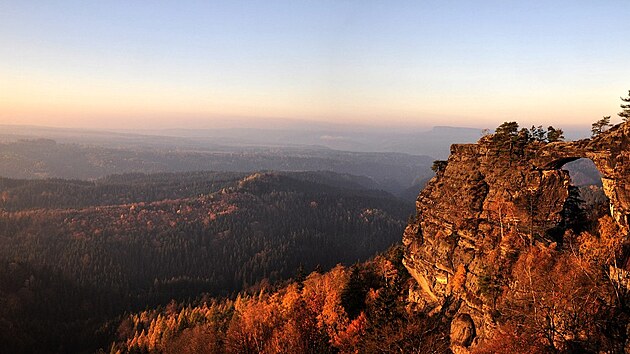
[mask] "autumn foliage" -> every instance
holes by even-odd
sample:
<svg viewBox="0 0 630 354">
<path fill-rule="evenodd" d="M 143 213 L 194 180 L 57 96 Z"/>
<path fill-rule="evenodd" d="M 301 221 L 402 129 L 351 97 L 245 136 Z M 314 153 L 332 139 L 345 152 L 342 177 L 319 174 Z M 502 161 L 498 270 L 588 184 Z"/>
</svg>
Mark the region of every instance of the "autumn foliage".
<svg viewBox="0 0 630 354">
<path fill-rule="evenodd" d="M 427 349 L 419 352 L 445 351 L 448 347 L 443 322 L 410 312 L 406 307 L 406 287 L 411 280 L 400 263 L 400 248 L 394 248 L 385 256 L 378 256 L 372 261 L 350 267 L 338 266 L 324 274 L 313 272 L 302 281 L 293 282 L 275 291 L 263 290 L 254 294 L 241 294 L 233 300 L 213 300 L 193 305 L 172 304 L 165 308 L 133 314 L 122 320 L 118 331 L 120 340 L 107 349 L 113 353 L 335 353 L 395 352 Z M 354 304 L 359 310 L 356 316 L 350 317 L 344 303 L 351 296 L 357 295 L 361 299 Z M 349 286 L 354 275 L 355 286 Z M 356 290 L 358 294 L 347 294 Z"/>
<path fill-rule="evenodd" d="M 625 324 L 628 318 L 628 289 L 611 277 L 610 268 L 615 269 L 628 246 L 627 240 L 609 216 L 603 216 L 592 228 L 577 235 L 570 230 L 565 233 L 563 245 L 539 243 L 522 251 L 503 285 L 495 310 L 497 329 L 492 337 L 484 341 L 476 348 L 475 353 L 540 353 L 559 352 L 568 353 L 601 352 L 622 352 L 627 337 Z"/>
</svg>

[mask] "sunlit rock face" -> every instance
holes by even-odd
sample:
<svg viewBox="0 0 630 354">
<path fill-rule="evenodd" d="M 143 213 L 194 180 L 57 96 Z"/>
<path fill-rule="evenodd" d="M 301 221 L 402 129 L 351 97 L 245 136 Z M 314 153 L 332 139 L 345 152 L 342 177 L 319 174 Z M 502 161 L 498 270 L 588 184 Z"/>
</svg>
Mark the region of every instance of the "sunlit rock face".
<svg viewBox="0 0 630 354">
<path fill-rule="evenodd" d="M 436 312 L 442 311 L 455 319 L 467 314 L 473 322 L 466 324 L 466 333 L 473 333 L 476 338 L 463 340 L 458 346 L 474 345 L 476 341 L 492 332 L 494 326 L 488 297 L 483 295 L 489 291 L 485 279 L 489 264 L 509 264 L 508 259 L 516 257 L 511 247 L 515 239 L 531 243 L 540 242 L 561 242 L 565 202 L 569 196 L 570 178 L 568 172 L 560 169 L 568 162 L 581 158 L 590 158 L 600 171 L 605 194 L 610 199 L 611 213 L 624 232 L 628 233 L 630 215 L 630 123 L 616 126 L 594 138 L 570 142 L 547 143 L 536 141 L 525 144 L 499 143 L 492 135 L 483 137 L 475 144 L 454 144 L 447 164 L 428 184 L 418 197 L 416 219 L 407 226 L 402 239 L 406 249 L 403 262 L 418 284 L 410 289 L 410 297 L 423 309 Z"/>
</svg>

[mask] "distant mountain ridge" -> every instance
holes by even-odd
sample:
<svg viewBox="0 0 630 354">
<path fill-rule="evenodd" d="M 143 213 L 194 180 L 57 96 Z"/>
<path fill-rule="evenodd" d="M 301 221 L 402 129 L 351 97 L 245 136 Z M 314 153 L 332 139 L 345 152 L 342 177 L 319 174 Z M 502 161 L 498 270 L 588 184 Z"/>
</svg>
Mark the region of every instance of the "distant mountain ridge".
<svg viewBox="0 0 630 354">
<path fill-rule="evenodd" d="M 304 147 L 312 149 L 319 147 L 337 150 L 360 152 L 394 152 L 415 155 L 427 155 L 437 158 L 445 158 L 449 152 L 449 148 L 452 143 L 465 143 L 477 141 L 481 135 L 481 129 L 473 128 L 438 126 L 428 130 L 414 129 L 378 129 L 370 127 L 327 127 L 322 125 L 301 129 L 296 127 L 277 129 L 251 128 L 191 129 L 149 129 L 141 131 L 106 131 L 25 126 L 0 126 L 0 141 L 15 141 L 21 139 L 33 139 L 40 138 L 53 139 L 62 143 L 74 143 L 96 145 L 107 147 L 159 147 L 210 150 L 228 150 L 237 147 Z"/>
<path fill-rule="evenodd" d="M 0 176 L 11 178 L 32 179 L 58 178 L 91 180 L 114 174 L 137 173 L 183 172 L 204 170 L 209 171 L 250 172 L 265 170 L 288 171 L 329 171 L 368 177 L 385 190 L 397 194 L 409 187 L 416 179 L 430 177 L 433 173 L 430 169 L 432 157 L 396 153 L 384 153 L 341 151 L 324 148 L 314 148 L 305 146 L 293 147 L 239 147 L 218 149 L 189 146 L 174 148 L 168 143 L 154 147 L 150 146 L 132 147 L 108 147 L 92 145 L 65 143 L 59 143 L 51 139 L 39 138 L 34 140 L 21 140 L 0 144 Z"/>
</svg>

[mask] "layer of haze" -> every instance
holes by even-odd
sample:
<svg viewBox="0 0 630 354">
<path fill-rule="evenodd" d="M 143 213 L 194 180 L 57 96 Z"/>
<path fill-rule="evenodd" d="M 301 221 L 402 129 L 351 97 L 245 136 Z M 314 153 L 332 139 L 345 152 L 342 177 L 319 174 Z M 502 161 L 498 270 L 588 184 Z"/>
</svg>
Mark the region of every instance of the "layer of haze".
<svg viewBox="0 0 630 354">
<path fill-rule="evenodd" d="M 384 126 L 416 126 L 449 125 L 491 127 L 505 120 L 517 120 L 524 124 L 587 125 L 604 115 L 616 115 L 620 97 L 630 89 L 630 50 L 626 38 L 630 30 L 629 1 L 301 1 L 273 1 L 0 1 L 0 124 L 14 124 L 117 129 L 186 127 L 191 128 L 225 127 L 231 123 L 262 127 L 291 120 Z"/>
</svg>

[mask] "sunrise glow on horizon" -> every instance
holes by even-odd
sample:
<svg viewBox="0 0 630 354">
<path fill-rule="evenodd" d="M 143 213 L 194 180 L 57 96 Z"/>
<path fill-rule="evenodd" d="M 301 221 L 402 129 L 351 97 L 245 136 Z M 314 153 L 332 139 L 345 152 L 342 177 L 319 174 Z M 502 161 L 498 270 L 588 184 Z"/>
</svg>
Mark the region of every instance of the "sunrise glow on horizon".
<svg viewBox="0 0 630 354">
<path fill-rule="evenodd" d="M 510 119 L 528 124 L 587 125 L 604 115 L 617 116 L 620 96 L 625 96 L 630 88 L 630 48 L 624 41 L 630 27 L 628 1 L 560 1 L 556 2 L 470 1 L 292 1 L 168 2 L 2 1 L 0 11 L 0 124 L 40 125 L 87 128 L 118 128 L 169 127 L 211 128 L 227 117 L 262 122 L 269 118 L 351 124 L 414 126 L 448 125 L 482 127 Z"/>
</svg>

